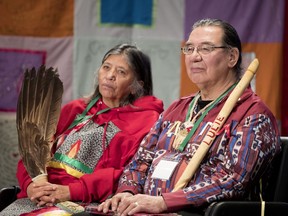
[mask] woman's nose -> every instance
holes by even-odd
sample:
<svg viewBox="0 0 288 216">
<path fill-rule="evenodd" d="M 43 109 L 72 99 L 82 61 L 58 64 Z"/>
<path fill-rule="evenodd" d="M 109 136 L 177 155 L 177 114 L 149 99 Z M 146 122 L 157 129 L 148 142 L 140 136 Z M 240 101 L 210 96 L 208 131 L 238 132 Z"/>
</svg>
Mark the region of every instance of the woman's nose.
<svg viewBox="0 0 288 216">
<path fill-rule="evenodd" d="M 107 78 L 111 80 L 114 80 L 116 77 L 116 71 L 113 69 L 112 69 L 108 71 L 107 74 Z"/>
</svg>

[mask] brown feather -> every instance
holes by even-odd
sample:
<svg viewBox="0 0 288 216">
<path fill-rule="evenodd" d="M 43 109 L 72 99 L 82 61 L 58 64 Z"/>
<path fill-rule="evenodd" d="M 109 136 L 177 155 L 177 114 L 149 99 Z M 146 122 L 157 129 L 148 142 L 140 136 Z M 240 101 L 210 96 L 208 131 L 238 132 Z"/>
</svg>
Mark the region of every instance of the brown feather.
<svg viewBox="0 0 288 216">
<path fill-rule="evenodd" d="M 63 89 L 63 84 L 60 79 L 57 70 L 53 70 L 53 68 L 46 69 L 45 66 L 41 66 L 37 72 L 35 68 L 25 71 L 21 90 L 19 95 L 17 107 L 16 122 L 18 134 L 19 148 L 19 152 L 22 158 L 24 164 L 30 177 L 33 178 L 41 174 L 46 174 L 46 166 L 51 157 L 51 148 L 53 144 L 53 136 L 54 136 L 59 118 L 61 108 Z"/>
</svg>

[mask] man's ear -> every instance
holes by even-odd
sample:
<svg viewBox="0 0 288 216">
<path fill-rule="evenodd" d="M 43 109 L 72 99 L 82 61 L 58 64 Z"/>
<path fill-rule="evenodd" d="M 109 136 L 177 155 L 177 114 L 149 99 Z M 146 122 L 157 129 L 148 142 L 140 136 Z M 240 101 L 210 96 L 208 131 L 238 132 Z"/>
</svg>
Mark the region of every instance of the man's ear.
<svg viewBox="0 0 288 216">
<path fill-rule="evenodd" d="M 236 48 L 234 47 L 229 50 L 228 63 L 229 67 L 233 68 L 236 64 L 239 58 L 239 50 Z"/>
</svg>

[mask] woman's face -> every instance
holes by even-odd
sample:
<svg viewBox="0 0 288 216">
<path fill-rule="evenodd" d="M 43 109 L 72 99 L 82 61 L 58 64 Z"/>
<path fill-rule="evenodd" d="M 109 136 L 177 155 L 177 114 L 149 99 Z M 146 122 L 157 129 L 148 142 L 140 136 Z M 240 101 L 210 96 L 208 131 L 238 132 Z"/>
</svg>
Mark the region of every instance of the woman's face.
<svg viewBox="0 0 288 216">
<path fill-rule="evenodd" d="M 131 85 L 134 79 L 134 74 L 128 64 L 126 59 L 124 55 L 110 55 L 101 66 L 99 70 L 98 80 L 100 93 L 105 104 L 110 107 L 118 107 L 120 103 L 121 99 L 127 96 L 131 93 Z"/>
</svg>

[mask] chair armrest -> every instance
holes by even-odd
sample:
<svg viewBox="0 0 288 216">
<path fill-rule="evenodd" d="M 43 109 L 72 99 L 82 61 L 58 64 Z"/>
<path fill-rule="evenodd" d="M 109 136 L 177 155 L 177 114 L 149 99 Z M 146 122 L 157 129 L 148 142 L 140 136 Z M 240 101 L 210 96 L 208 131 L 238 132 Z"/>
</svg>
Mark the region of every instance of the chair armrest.
<svg viewBox="0 0 288 216">
<path fill-rule="evenodd" d="M 18 186 L 12 186 L 10 187 L 6 187 L 1 189 L 0 192 L 0 212 L 9 205 L 17 199 L 17 195 L 20 191 L 20 187 Z"/>
<path fill-rule="evenodd" d="M 222 202 L 216 202 L 211 204 L 207 209 L 205 213 L 205 216 L 232 216 L 230 215 L 237 216 L 250 216 L 261 215 L 261 202 L 257 201 L 224 201 Z M 265 202 L 265 216 L 284 216 L 282 215 L 288 212 L 288 203 L 282 202 Z"/>
</svg>

